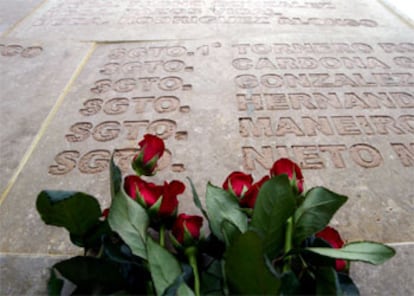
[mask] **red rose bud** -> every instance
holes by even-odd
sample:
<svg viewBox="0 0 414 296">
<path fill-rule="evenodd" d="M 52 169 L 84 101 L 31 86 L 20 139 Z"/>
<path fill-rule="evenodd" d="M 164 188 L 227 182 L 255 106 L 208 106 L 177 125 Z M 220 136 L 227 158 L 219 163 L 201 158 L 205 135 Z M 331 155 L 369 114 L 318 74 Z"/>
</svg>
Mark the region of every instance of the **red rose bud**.
<svg viewBox="0 0 414 296">
<path fill-rule="evenodd" d="M 259 181 L 252 185 L 242 198 L 240 201 L 240 206 L 249 208 L 253 209 L 255 205 L 255 203 L 261 187 L 264 183 L 270 179 L 270 177 L 269 176 L 265 176 Z"/>
<path fill-rule="evenodd" d="M 107 219 L 108 216 L 110 211 L 110 208 L 107 208 L 103 210 L 101 217 L 104 217 L 102 218 Z"/>
<path fill-rule="evenodd" d="M 232 172 L 226 179 L 222 185 L 223 189 L 230 192 L 239 198 L 241 198 L 248 190 L 252 185 L 253 181 L 252 175 L 248 175 L 242 172 Z"/>
<path fill-rule="evenodd" d="M 134 158 L 132 164 L 133 169 L 135 170 L 138 175 L 144 175 L 149 176 L 153 175 L 159 159 L 163 155 L 165 148 L 164 143 L 162 139 L 156 136 L 150 134 L 146 134 L 143 139 L 138 144 L 140 147 L 140 151 Z"/>
<path fill-rule="evenodd" d="M 315 236 L 323 239 L 332 246 L 332 248 L 338 249 L 343 247 L 344 243 L 338 232 L 338 231 L 331 227 L 327 226 L 327 227 L 322 230 L 323 231 L 317 232 Z M 346 267 L 346 261 L 341 259 L 337 259 L 335 263 L 335 269 L 338 271 L 343 271 Z"/>
<path fill-rule="evenodd" d="M 199 216 L 193 215 L 180 214 L 175 221 L 172 230 L 172 234 L 178 243 L 184 246 L 189 246 L 193 245 L 199 239 L 200 235 L 200 230 L 202 226 L 203 222 L 203 218 Z"/>
<path fill-rule="evenodd" d="M 271 170 L 270 171 L 271 176 L 277 176 L 283 174 L 287 174 L 287 175 L 293 184 L 295 188 L 297 188 L 299 193 L 303 193 L 303 187 L 304 179 L 301 170 L 297 164 L 289 159 L 285 158 L 281 158 L 275 162 Z"/>
<path fill-rule="evenodd" d="M 137 176 L 132 175 L 125 178 L 124 187 L 126 193 L 133 199 L 138 201 L 142 206 L 151 210 L 151 212 L 157 216 L 166 217 L 175 215 L 178 207 L 178 202 L 177 195 L 183 193 L 185 189 L 185 185 L 179 181 L 172 181 L 171 183 L 165 182 L 164 185 L 160 186 L 153 183 L 147 182 Z"/>
</svg>

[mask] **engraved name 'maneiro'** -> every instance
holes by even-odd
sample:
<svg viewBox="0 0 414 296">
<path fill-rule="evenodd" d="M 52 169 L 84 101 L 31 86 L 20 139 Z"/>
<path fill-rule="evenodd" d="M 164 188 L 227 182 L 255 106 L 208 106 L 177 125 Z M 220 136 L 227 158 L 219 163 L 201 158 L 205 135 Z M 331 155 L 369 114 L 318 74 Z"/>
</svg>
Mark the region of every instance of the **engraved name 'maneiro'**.
<svg viewBox="0 0 414 296">
<path fill-rule="evenodd" d="M 348 87 L 410 87 L 414 86 L 414 74 L 407 72 L 405 73 L 371 73 L 367 74 L 355 73 L 350 74 L 340 73 L 305 73 L 293 74 L 289 73 L 283 74 L 279 74 L 271 73 L 258 76 L 251 74 L 238 75 L 234 80 L 236 86 L 242 89 L 254 89 L 259 87 L 270 88 L 291 88 L 302 87 L 307 88 L 316 87 L 325 88 Z"/>
<path fill-rule="evenodd" d="M 369 116 L 302 116 L 298 119 L 286 116 L 273 118 L 271 117 L 245 117 L 239 118 L 239 132 L 242 137 L 270 137 L 274 136 L 281 137 L 291 135 L 300 137 L 307 136 L 330 136 L 337 135 L 344 136 L 367 135 L 399 135 L 414 134 L 414 115 L 402 115 L 396 118 L 386 115 L 373 115 Z"/>
<path fill-rule="evenodd" d="M 240 93 L 236 94 L 237 105 L 239 111 L 243 111 L 290 110 L 328 110 L 353 109 L 357 110 L 380 109 L 409 109 L 414 108 L 414 93 L 406 92 L 347 92 L 343 93 L 333 92 L 324 93 L 320 92 L 307 93 L 303 92 L 289 93 Z"/>
</svg>

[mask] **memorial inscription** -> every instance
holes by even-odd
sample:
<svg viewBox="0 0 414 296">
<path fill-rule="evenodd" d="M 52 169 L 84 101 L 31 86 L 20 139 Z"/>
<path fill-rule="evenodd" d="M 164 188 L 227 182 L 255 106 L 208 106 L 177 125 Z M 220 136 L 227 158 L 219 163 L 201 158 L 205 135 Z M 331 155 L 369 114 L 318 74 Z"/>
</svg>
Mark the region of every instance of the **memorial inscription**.
<svg viewBox="0 0 414 296">
<path fill-rule="evenodd" d="M 265 138 L 279 142 L 285 137 L 293 136 L 302 139 L 326 138 L 330 143 L 315 145 L 305 145 L 243 146 L 244 166 L 247 170 L 256 170 L 256 163 L 268 170 L 276 157 L 292 157 L 297 159 L 304 169 L 320 169 L 330 166 L 337 168 L 351 167 L 355 165 L 365 168 L 374 168 L 384 164 L 384 154 L 379 147 L 373 146 L 368 139 L 373 137 L 406 135 L 405 139 L 411 139 L 414 132 L 414 94 L 410 88 L 414 86 L 413 63 L 414 43 L 383 43 L 371 44 L 356 42 L 354 43 L 311 43 L 235 44 L 232 49 L 236 56 L 232 61 L 233 68 L 242 73 L 233 79 L 237 88 L 236 101 L 239 112 L 244 115 L 239 117 L 239 134 L 245 138 Z M 392 143 L 388 143 L 403 166 L 410 166 L 414 161 L 413 142 Z M 366 142 L 351 142 L 347 139 L 345 144 L 337 141 L 348 136 L 354 141 L 359 138 L 364 138 Z M 344 161 L 343 154 L 349 154 L 350 162 Z"/>
<path fill-rule="evenodd" d="M 243 31 L 243 36 L 254 36 L 266 34 L 270 35 L 284 33 L 300 34 L 306 32 L 312 33 L 316 30 L 321 30 L 335 34 L 352 31 L 356 33 L 367 31 L 373 34 L 385 29 L 406 29 L 398 23 L 398 19 L 390 14 L 384 14 L 385 8 L 375 1 L 349 1 L 345 2 L 336 0 L 319 1 L 315 0 L 311 1 L 300 0 L 274 1 L 261 0 L 251 1 L 244 0 L 232 1 L 227 0 L 173 1 L 168 0 L 152 1 L 149 5 L 148 1 L 132 0 L 124 2 L 95 0 L 91 1 L 65 0 L 50 0 L 33 16 L 29 18 L 17 29 L 12 34 L 17 37 L 29 36 L 30 33 L 46 37 L 64 32 L 68 36 L 83 40 L 118 40 L 117 38 L 128 40 L 150 40 L 202 38 L 215 38 L 219 36 L 226 36 L 233 37 Z M 355 11 L 359 12 L 357 17 Z"/>
</svg>

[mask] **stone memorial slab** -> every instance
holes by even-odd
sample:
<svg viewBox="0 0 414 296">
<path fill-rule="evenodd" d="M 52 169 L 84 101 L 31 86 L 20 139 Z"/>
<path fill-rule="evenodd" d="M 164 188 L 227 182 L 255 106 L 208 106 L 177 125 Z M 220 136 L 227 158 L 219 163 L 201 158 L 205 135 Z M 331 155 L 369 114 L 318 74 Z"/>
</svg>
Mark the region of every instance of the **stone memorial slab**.
<svg viewBox="0 0 414 296">
<path fill-rule="evenodd" d="M 326 38 L 311 35 L 305 39 L 287 35 L 282 38 L 230 41 L 219 40 L 119 43 L 99 45 L 68 92 L 60 108 L 14 186 L 0 208 L 0 230 L 7 235 L 0 236 L 0 251 L 45 254 L 72 254 L 80 251 L 72 247 L 64 230 L 42 225 L 34 206 L 37 193 L 42 189 L 83 190 L 98 197 L 103 208 L 109 205 L 108 163 L 112 153 L 126 176 L 129 171 L 129 163 L 137 149 L 137 143 L 145 133 L 155 134 L 166 140 L 167 152 L 160 165 L 160 171 L 153 181 L 159 184 L 165 180 L 179 179 L 188 184 L 186 177 L 192 178 L 202 197 L 208 180 L 219 186 L 231 171 L 242 170 L 253 174 L 256 180 L 267 173 L 275 159 L 288 156 L 300 164 L 304 172 L 307 188 L 320 185 L 349 196 L 349 201 L 332 222 L 348 240 L 366 239 L 387 242 L 405 242 L 414 240 L 412 183 L 414 179 L 414 106 L 413 39 L 411 35 L 406 37 L 368 40 L 355 36 L 344 41 L 341 36 Z M 195 213 L 189 187 L 180 199 L 180 211 Z"/>
<path fill-rule="evenodd" d="M 391 294 L 396 295 L 404 295 L 408 296 L 413 294 L 414 288 L 414 283 L 412 279 L 412 275 L 414 263 L 414 243 L 408 244 L 393 244 L 392 246 L 397 252 L 395 257 L 379 266 L 374 266 L 369 264 L 359 263 L 354 263 L 351 271 L 351 275 L 359 288 L 361 295 L 381 295 L 386 296 Z"/>
<path fill-rule="evenodd" d="M 0 35 L 7 33 L 8 30 L 13 28 L 11 27 L 27 15 L 34 9 L 43 1 L 39 0 L 18 0 L 12 1 L 0 0 Z"/>
<path fill-rule="evenodd" d="M 58 38 L 63 35 L 67 38 L 78 40 L 158 40 L 215 38 L 219 36 L 237 37 L 242 36 L 273 36 L 283 33 L 306 35 L 321 32 L 327 36 L 341 34 L 352 36 L 368 35 L 369 36 L 380 35 L 385 31 L 402 34 L 410 28 L 397 16 L 389 12 L 382 4 L 375 0 L 342 1 L 338 0 L 301 0 L 297 1 L 239 0 L 161 0 L 151 1 L 141 0 L 119 1 L 95 0 L 88 1 L 68 0 L 49 0 L 35 14 L 28 18 L 12 32 L 12 36 L 23 38 L 34 36 L 41 38 Z"/>
<path fill-rule="evenodd" d="M 80 62 L 87 52 L 90 45 L 86 44 L 72 44 L 65 42 L 52 42 L 36 41 L 1 38 L 0 43 L 0 108 L 1 120 L 0 143 L 0 162 L 1 166 L 0 191 L 3 192 L 24 154 L 40 129 L 41 125 L 61 94 Z"/>
</svg>

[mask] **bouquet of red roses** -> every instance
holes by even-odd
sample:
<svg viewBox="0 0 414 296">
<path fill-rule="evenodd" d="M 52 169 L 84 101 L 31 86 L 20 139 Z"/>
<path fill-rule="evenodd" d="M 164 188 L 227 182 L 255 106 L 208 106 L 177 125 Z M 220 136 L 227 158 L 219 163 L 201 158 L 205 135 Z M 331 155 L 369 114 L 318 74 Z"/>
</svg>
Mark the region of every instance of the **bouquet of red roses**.
<svg viewBox="0 0 414 296">
<path fill-rule="evenodd" d="M 140 150 L 131 163 L 136 174 L 122 178 L 119 168 L 111 160 L 110 171 L 112 205 L 102 212 L 96 198 L 82 192 L 60 191 L 42 191 L 37 198 L 37 209 L 45 223 L 66 228 L 73 243 L 85 249 L 85 256 L 79 256 L 57 263 L 52 267 L 48 287 L 49 295 L 87 294 L 213 295 L 247 294 L 278 294 L 282 295 L 323 294 L 340 294 L 357 295 L 359 291 L 348 274 L 350 261 L 362 261 L 374 264 L 379 264 L 394 256 L 395 250 L 380 243 L 364 241 L 344 244 L 338 232 L 327 225 L 335 213 L 348 199 L 323 187 L 315 187 L 304 193 L 303 177 L 300 168 L 288 159 L 281 159 L 275 162 L 268 175 L 255 182 L 251 175 L 240 172 L 232 172 L 220 188 L 208 183 L 204 207 L 190 179 L 189 180 L 195 205 L 204 217 L 178 213 L 178 196 L 184 192 L 186 185 L 176 180 L 159 185 L 148 181 L 149 177 L 155 174 L 158 161 L 165 149 L 163 141 L 154 135 L 147 135 L 139 142 Z M 209 231 L 202 235 L 202 223 L 208 223 Z"/>
</svg>

